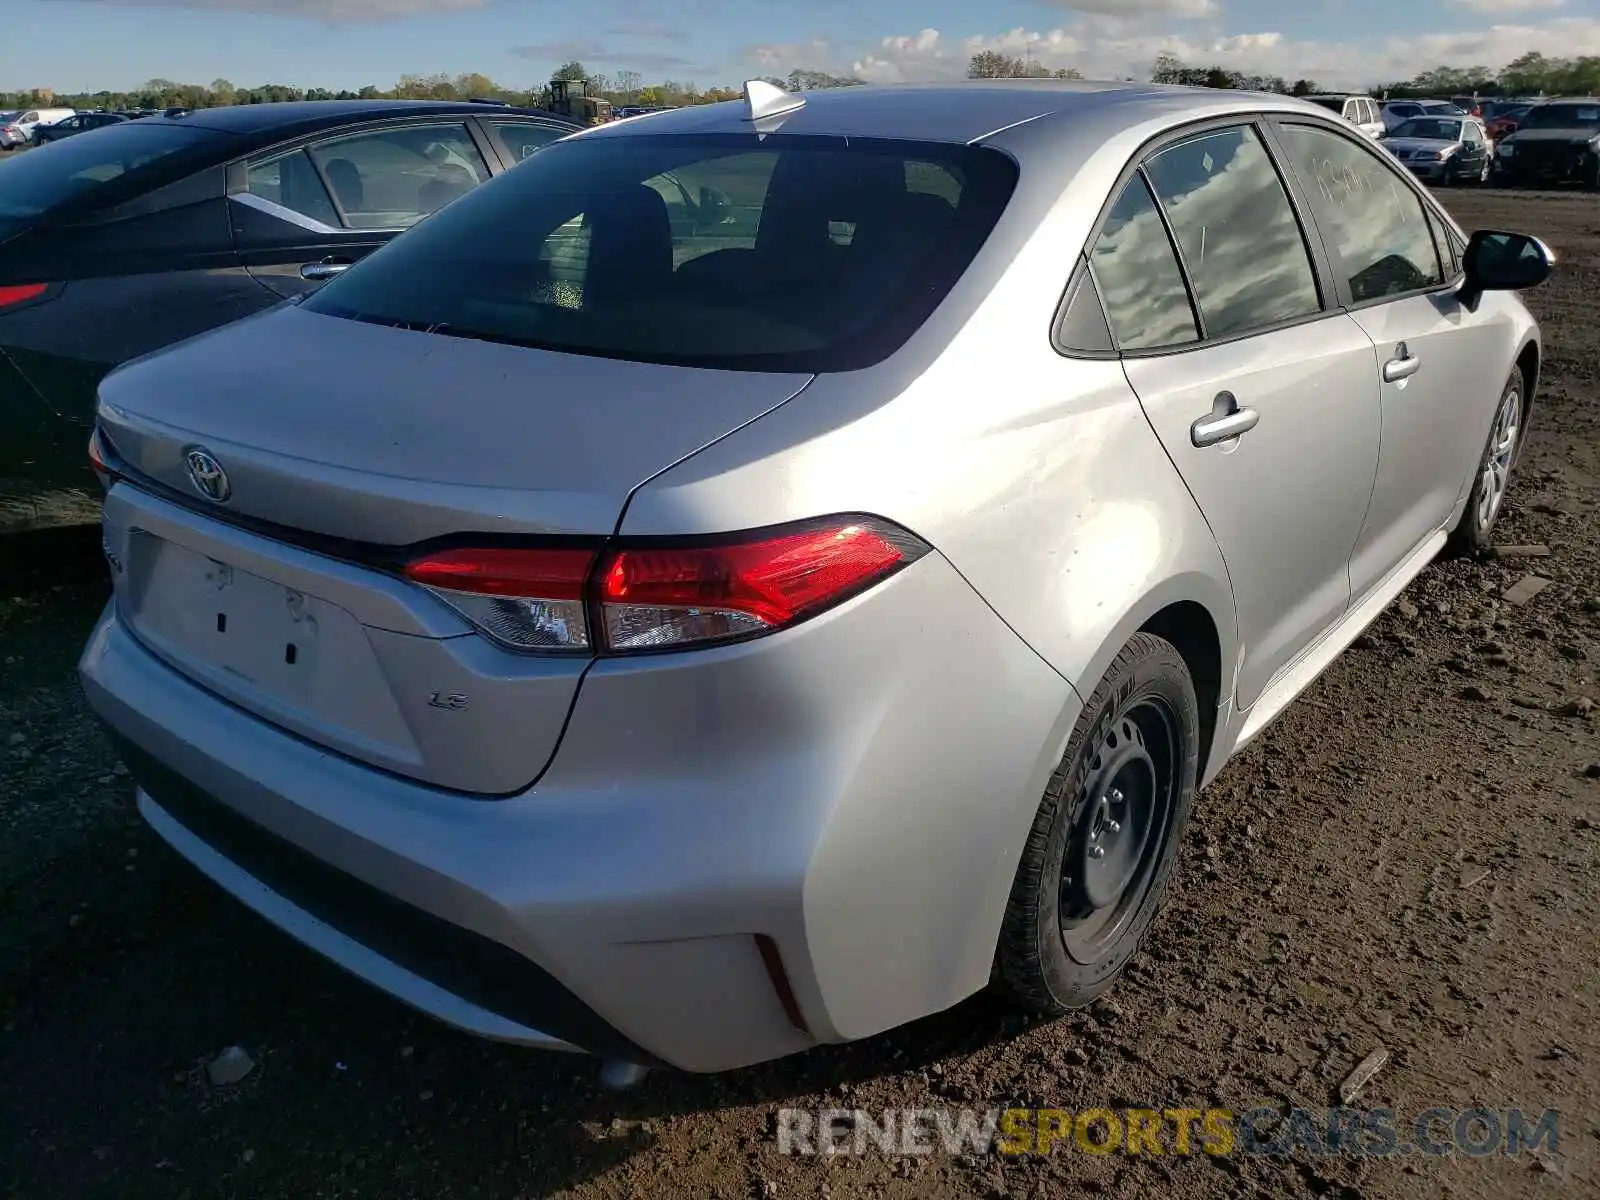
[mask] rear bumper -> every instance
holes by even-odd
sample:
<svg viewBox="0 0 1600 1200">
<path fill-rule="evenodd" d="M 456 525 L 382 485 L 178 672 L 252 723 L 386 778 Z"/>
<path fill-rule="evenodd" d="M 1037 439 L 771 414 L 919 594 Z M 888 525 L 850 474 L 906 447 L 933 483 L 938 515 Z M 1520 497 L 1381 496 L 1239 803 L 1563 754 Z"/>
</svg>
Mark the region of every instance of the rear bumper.
<svg viewBox="0 0 1600 1200">
<path fill-rule="evenodd" d="M 984 986 L 1016 864 L 1043 788 L 1079 709 L 1075 693 L 986 607 L 943 559 L 933 554 L 876 589 L 796 629 L 751 643 L 685 655 L 601 662 L 590 671 L 553 764 L 533 789 L 507 800 L 474 800 L 388 775 L 315 747 L 217 699 L 152 656 L 108 607 L 84 652 L 80 671 L 90 703 L 123 747 L 141 787 L 140 805 L 155 830 L 227 890 L 295 937 L 369 982 L 452 1025 L 500 1040 L 573 1048 L 698 1071 L 730 1069 L 824 1043 L 866 1036 L 947 1007 Z M 793 1002 L 776 987 L 756 935 L 775 945 Z"/>
</svg>

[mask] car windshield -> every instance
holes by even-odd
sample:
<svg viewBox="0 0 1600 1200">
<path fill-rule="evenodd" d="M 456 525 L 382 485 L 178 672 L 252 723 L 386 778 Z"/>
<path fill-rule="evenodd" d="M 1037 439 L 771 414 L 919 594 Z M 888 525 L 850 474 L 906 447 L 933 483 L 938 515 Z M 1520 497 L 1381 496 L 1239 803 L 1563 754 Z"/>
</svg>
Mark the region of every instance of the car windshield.
<svg viewBox="0 0 1600 1200">
<path fill-rule="evenodd" d="M 1335 112 L 1342 112 L 1344 103 L 1343 99 L 1338 97 L 1306 97 L 1313 103 Z"/>
<path fill-rule="evenodd" d="M 203 158 L 221 135 L 191 128 L 118 122 L 69 138 L 53 141 L 22 156 L 0 164 L 0 217 L 29 219 L 79 202 L 95 200 L 102 192 L 108 203 L 135 192 L 154 164 L 178 165 L 184 156 Z"/>
<path fill-rule="evenodd" d="M 1458 141 L 1461 133 L 1461 121 L 1457 120 L 1428 117 L 1420 117 L 1405 121 L 1395 129 L 1393 136 L 1397 138 L 1412 138 L 1447 141 Z"/>
<path fill-rule="evenodd" d="M 741 135 L 581 137 L 556 143 L 427 219 L 306 300 L 309 311 L 419 330 L 613 358 L 753 370 L 842 371 L 880 360 L 911 335 L 955 283 L 988 236 L 1015 187 L 1016 167 L 1010 158 L 987 148 L 900 141 Z"/>
<path fill-rule="evenodd" d="M 1521 121 L 1520 129 L 1557 128 L 1600 128 L 1600 104 L 1580 104 L 1555 103 L 1533 106 Z"/>
</svg>

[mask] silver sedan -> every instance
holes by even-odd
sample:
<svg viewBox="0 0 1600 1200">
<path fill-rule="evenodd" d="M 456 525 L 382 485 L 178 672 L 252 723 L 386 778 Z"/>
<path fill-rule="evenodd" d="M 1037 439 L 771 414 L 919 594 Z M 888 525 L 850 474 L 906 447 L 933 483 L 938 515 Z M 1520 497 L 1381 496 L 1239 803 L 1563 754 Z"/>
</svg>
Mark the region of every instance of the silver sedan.
<svg viewBox="0 0 1600 1200">
<path fill-rule="evenodd" d="M 789 94 L 752 82 L 743 100 L 584 130 L 460 199 L 310 296 L 119 369 L 104 381 L 91 454 L 107 486 L 104 532 L 115 592 L 80 662 L 87 695 L 133 767 L 142 815 L 177 850 L 246 905 L 363 979 L 450 1024 L 491 1038 L 604 1055 L 621 1081 L 654 1064 L 712 1072 L 879 1033 L 994 986 L 1026 1010 L 1053 1015 L 1094 1001 L 1134 957 L 1166 892 L 1193 798 L 1438 555 L 1487 548 L 1537 392 L 1541 335 L 1516 293 L 1548 276 L 1550 251 L 1515 232 L 1465 233 L 1386 152 L 1323 109 L 1283 97 L 1126 84 L 986 82 Z"/>
</svg>

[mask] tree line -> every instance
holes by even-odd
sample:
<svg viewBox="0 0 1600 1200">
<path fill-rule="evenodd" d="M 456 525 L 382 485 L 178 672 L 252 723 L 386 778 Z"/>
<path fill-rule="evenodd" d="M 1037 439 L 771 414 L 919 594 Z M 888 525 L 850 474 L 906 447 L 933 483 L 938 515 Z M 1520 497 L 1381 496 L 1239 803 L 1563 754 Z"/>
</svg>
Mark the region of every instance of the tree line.
<svg viewBox="0 0 1600 1200">
<path fill-rule="evenodd" d="M 155 78 L 132 90 L 58 94 L 47 90 L 0 93 L 0 108 L 18 108 L 48 104 L 79 108 L 130 109 L 192 108 L 302 100 L 369 99 L 488 99 L 543 108 L 549 104 L 549 86 L 530 89 L 506 86 L 481 73 L 461 74 L 404 75 L 387 90 L 371 84 L 354 90 L 307 89 L 275 83 L 240 88 L 224 78 L 205 86 Z M 1553 58 L 1529 51 L 1496 71 L 1482 66 L 1431 68 L 1410 79 L 1375 85 L 1367 90 L 1384 97 L 1475 95 L 1600 95 L 1600 56 Z M 590 73 L 581 62 L 568 62 L 552 73 L 552 79 L 587 80 L 589 91 L 620 105 L 683 106 L 738 98 L 742 89 L 732 86 L 701 87 L 679 80 L 645 84 L 638 72 Z M 1242 72 L 1219 65 L 1194 66 L 1165 53 L 1157 58 L 1150 74 L 1151 82 L 1305 95 L 1319 90 L 1314 81 Z M 970 78 L 1083 78 L 1074 67 L 1049 68 L 1027 57 L 985 50 L 972 56 L 966 72 Z M 797 68 L 782 76 L 768 76 L 768 81 L 793 91 L 859 85 L 858 77 Z"/>
<path fill-rule="evenodd" d="M 536 107 L 548 107 L 551 92 L 547 84 L 531 89 L 507 86 L 481 73 L 450 75 L 444 73 L 428 75 L 406 74 L 388 89 L 369 85 L 354 89 L 303 88 L 271 83 L 242 88 L 221 77 L 207 86 L 158 78 L 130 90 L 69 93 L 46 90 L 0 93 L 0 110 L 49 105 L 84 109 L 130 110 L 135 109 L 195 108 L 307 100 L 402 99 L 462 100 L 486 99 Z M 552 73 L 551 79 L 587 80 L 590 95 L 599 95 L 619 105 L 678 106 L 716 102 L 740 97 L 743 85 L 702 88 L 690 82 L 668 81 L 646 84 L 637 72 L 622 71 L 612 75 L 589 72 L 581 62 L 568 62 Z M 792 91 L 859 84 L 861 80 L 814 70 L 796 69 L 783 76 L 767 80 Z"/>
</svg>

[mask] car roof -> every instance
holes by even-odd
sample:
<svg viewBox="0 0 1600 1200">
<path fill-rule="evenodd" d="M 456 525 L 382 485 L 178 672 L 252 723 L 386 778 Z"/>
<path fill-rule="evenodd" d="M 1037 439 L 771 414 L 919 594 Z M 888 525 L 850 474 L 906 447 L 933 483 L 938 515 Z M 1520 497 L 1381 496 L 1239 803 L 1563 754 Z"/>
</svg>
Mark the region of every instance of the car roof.
<svg viewBox="0 0 1600 1200">
<path fill-rule="evenodd" d="M 578 128 L 577 123 L 556 114 L 533 109 L 483 104 L 465 101 L 384 100 L 293 101 L 196 109 L 177 116 L 156 115 L 142 120 L 183 124 L 255 139 L 293 137 L 360 121 L 413 116 L 486 114 L 500 119 L 509 114 L 536 115 Z"/>
<path fill-rule="evenodd" d="M 1117 81 L 988 79 L 927 83 L 856 86 L 804 92 L 805 107 L 763 122 L 757 130 L 804 136 L 880 138 L 968 144 L 1037 119 L 1068 116 L 1107 135 L 1192 108 L 1216 115 L 1265 110 L 1309 111 L 1316 107 L 1283 95 Z M 669 110 L 638 119 L 590 127 L 574 135 L 575 139 L 751 132 L 743 99 Z"/>
</svg>

